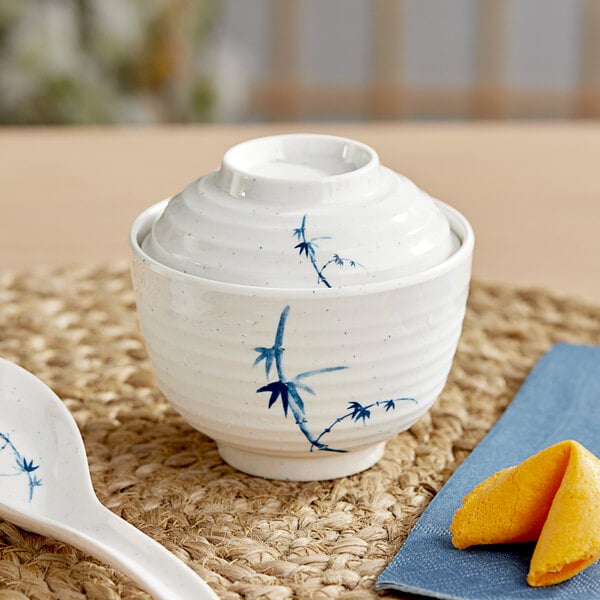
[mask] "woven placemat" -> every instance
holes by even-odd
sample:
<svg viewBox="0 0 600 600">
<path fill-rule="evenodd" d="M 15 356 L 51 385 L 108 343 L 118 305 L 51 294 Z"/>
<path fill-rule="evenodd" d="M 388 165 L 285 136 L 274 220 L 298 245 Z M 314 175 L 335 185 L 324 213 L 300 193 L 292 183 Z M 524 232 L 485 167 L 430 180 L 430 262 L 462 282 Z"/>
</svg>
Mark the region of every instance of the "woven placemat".
<svg viewBox="0 0 600 600">
<path fill-rule="evenodd" d="M 224 599 L 259 598 L 369 599 L 387 595 L 374 592 L 374 580 L 397 551 L 421 512 L 462 460 L 493 425 L 538 357 L 557 341 L 600 344 L 600 308 L 533 290 L 516 290 L 473 282 L 462 339 L 448 383 L 436 406 L 411 429 L 388 442 L 386 454 L 377 465 L 364 473 L 334 481 L 301 483 L 270 481 L 241 474 L 221 462 L 213 441 L 191 428 L 173 411 L 157 389 L 140 335 L 126 263 L 105 266 L 32 271 L 0 275 L 0 355 L 25 366 L 51 386 L 75 415 L 87 448 L 94 486 L 102 502 L 195 568 Z M 0 518 L 0 600 L 61 598 L 113 599 L 149 597 L 132 582 L 113 569 L 64 543 L 26 532 Z"/>
</svg>

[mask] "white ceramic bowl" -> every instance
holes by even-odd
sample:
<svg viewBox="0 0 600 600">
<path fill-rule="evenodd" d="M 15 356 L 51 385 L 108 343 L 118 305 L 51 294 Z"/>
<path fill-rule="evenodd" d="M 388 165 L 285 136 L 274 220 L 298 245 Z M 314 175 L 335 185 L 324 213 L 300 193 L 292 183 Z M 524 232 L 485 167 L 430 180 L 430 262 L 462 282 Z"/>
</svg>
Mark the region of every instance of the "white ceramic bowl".
<svg viewBox="0 0 600 600">
<path fill-rule="evenodd" d="M 288 165 L 270 172 L 260 145 L 251 145 L 259 162 L 250 164 L 245 151 L 243 169 L 226 155 L 221 172 L 208 175 L 208 182 L 220 179 L 230 192 L 193 193 L 187 209 L 172 211 L 176 223 L 162 230 L 167 200 L 152 206 L 139 216 L 131 228 L 132 277 L 143 334 L 161 391 L 189 423 L 215 440 L 224 460 L 243 471 L 264 477 L 298 480 L 328 479 L 348 475 L 369 467 L 382 456 L 386 439 L 407 428 L 429 409 L 445 385 L 461 331 L 469 285 L 474 238 L 468 221 L 451 207 L 416 192 L 390 172 L 383 172 L 389 194 L 381 192 L 380 169 L 373 153 L 352 142 L 314 136 L 294 136 L 283 155 Z M 311 252 L 299 253 L 289 239 L 299 215 L 313 214 L 315 223 L 325 223 L 369 264 L 366 276 L 342 278 L 345 285 L 327 285 L 313 272 L 308 280 L 297 274 L 312 268 Z M 266 268 L 259 269 L 261 234 L 266 228 L 280 248 L 270 250 Z M 212 246 L 206 241 L 212 227 L 219 236 L 227 236 L 229 219 L 234 224 L 230 238 Z M 332 160 L 338 151 L 358 158 L 340 175 L 340 161 Z M 226 249 L 244 248 L 252 260 L 232 260 Z M 311 173 L 300 179 L 294 161 L 301 162 L 307 155 Z M 210 255 L 218 260 L 207 263 L 210 276 L 201 277 L 202 259 Z M 416 245 L 402 238 L 402 231 L 415 232 Z M 410 192 L 408 201 L 397 194 L 397 185 Z M 391 248 L 399 255 L 389 261 Z M 219 280 L 219 253 L 223 277 Z"/>
</svg>

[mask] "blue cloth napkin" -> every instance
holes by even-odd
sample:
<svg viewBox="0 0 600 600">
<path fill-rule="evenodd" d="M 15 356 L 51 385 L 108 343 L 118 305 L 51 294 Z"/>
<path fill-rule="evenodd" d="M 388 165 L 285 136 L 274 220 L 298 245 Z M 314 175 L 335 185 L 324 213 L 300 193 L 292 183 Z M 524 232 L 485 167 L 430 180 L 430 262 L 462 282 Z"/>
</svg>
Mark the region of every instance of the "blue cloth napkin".
<svg viewBox="0 0 600 600">
<path fill-rule="evenodd" d="M 573 439 L 580 442 L 596 455 L 600 455 L 600 347 L 558 344 L 540 359 L 499 421 L 448 481 L 423 514 L 397 555 L 376 581 L 377 590 L 390 589 L 444 599 L 479 600 L 526 599 L 530 598 L 564 600 L 600 598 L 600 561 L 570 580 L 559 585 L 533 589 L 527 585 L 526 578 L 534 544 L 521 544 L 478 547 L 459 551 L 452 546 L 449 528 L 455 511 L 460 507 L 463 497 L 477 484 L 500 469 L 514 465 L 548 446 L 566 439 Z"/>
</svg>

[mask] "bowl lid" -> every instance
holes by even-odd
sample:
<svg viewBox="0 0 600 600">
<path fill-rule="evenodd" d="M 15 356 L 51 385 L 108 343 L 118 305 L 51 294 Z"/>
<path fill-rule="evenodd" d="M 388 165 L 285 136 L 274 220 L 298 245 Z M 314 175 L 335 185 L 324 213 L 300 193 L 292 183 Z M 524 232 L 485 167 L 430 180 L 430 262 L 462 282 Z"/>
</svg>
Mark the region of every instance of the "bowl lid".
<svg viewBox="0 0 600 600">
<path fill-rule="evenodd" d="M 459 243 L 435 201 L 408 179 L 382 166 L 375 151 L 362 143 L 339 137 L 311 134 L 293 134 L 254 139 L 233 147 L 224 154 L 221 168 L 199 178 L 171 199 L 142 244 L 143 249 L 154 259 L 174 269 L 208 279 L 243 285 L 290 288 L 337 287 L 392 279 L 426 270 L 441 263 L 453 253 Z"/>
</svg>

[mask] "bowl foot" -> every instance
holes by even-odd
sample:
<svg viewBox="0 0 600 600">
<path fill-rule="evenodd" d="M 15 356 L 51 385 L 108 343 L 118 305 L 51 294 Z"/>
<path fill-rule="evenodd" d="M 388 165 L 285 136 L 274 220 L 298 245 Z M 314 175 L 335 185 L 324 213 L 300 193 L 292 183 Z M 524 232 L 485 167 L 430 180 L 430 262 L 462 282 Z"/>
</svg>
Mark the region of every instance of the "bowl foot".
<svg viewBox="0 0 600 600">
<path fill-rule="evenodd" d="M 308 481 L 333 479 L 355 474 L 372 466 L 382 457 L 385 446 L 385 441 L 359 450 L 342 453 L 322 452 L 316 451 L 307 455 L 299 456 L 272 455 L 253 452 L 223 443 L 218 443 L 219 452 L 224 461 L 234 468 L 249 474 L 270 479 L 277 479 L 295 481 Z"/>
</svg>

